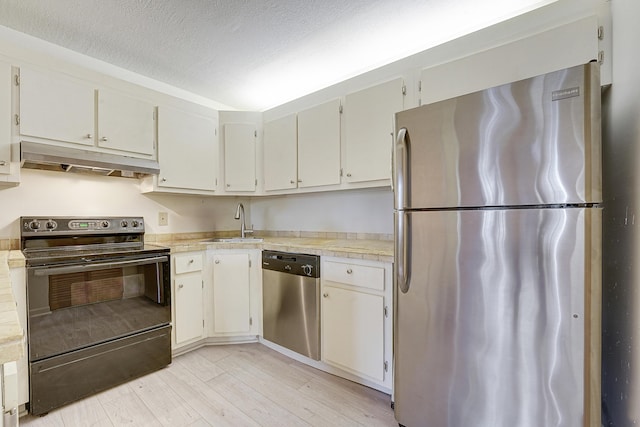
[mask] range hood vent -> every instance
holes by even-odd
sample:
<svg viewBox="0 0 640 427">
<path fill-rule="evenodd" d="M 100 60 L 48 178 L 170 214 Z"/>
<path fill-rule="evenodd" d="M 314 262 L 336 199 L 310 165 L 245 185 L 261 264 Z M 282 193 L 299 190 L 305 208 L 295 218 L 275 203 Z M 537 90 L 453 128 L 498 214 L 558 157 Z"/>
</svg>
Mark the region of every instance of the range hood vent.
<svg viewBox="0 0 640 427">
<path fill-rule="evenodd" d="M 159 174 L 159 165 L 157 161 L 91 151 L 80 149 L 28 142 L 21 142 L 21 165 L 25 168 L 51 170 L 55 171 L 85 173 L 96 175 L 117 176 L 131 178 L 138 178 L 145 175 Z"/>
</svg>

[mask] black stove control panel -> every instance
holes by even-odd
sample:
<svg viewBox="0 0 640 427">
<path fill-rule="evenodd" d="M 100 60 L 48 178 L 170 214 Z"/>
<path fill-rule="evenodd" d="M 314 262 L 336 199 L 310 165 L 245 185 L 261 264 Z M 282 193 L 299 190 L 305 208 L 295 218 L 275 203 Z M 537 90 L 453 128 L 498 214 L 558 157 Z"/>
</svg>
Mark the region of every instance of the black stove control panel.
<svg viewBox="0 0 640 427">
<path fill-rule="evenodd" d="M 46 233 L 53 235 L 64 235 L 101 234 L 144 233 L 144 219 L 141 217 L 69 217 L 21 217 L 22 228 L 21 235 L 32 235 Z"/>
</svg>

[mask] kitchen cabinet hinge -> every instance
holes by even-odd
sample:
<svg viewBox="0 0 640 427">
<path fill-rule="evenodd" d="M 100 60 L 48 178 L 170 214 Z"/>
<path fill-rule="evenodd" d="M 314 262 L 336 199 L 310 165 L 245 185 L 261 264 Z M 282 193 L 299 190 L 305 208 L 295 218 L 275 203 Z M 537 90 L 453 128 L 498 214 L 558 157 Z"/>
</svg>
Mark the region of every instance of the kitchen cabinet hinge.
<svg viewBox="0 0 640 427">
<path fill-rule="evenodd" d="M 202 287 L 203 290 L 204 288 L 204 280 L 201 281 Z"/>
<path fill-rule="evenodd" d="M 252 321 L 252 317 L 250 317 L 249 320 L 249 324 L 251 327 L 253 322 Z"/>
<path fill-rule="evenodd" d="M 418 84 L 418 92 L 421 92 L 422 88 L 421 81 L 419 81 Z"/>
<path fill-rule="evenodd" d="M 383 365 L 384 371 L 387 372 L 388 372 L 388 363 L 386 360 Z"/>
<path fill-rule="evenodd" d="M 20 124 L 20 118 L 19 114 L 15 114 L 15 124 L 18 125 Z"/>
<path fill-rule="evenodd" d="M 255 186 L 259 185 L 258 184 L 258 181 L 256 177 L 255 182 Z"/>
<path fill-rule="evenodd" d="M 254 136 L 256 139 L 258 135 L 257 134 L 257 130 L 254 130 Z"/>
<path fill-rule="evenodd" d="M 604 28 L 603 26 L 599 26 L 597 31 L 597 35 L 599 40 L 603 40 L 604 38 Z"/>
<path fill-rule="evenodd" d="M 342 114 L 343 112 L 343 107 L 341 104 L 339 107 L 339 113 Z"/>
<path fill-rule="evenodd" d="M 601 65 L 604 61 L 604 51 L 600 50 L 602 51 L 599 51 L 598 56 L 598 61 Z"/>
<path fill-rule="evenodd" d="M 252 264 L 251 259 L 249 259 L 249 268 L 251 268 Z"/>
<path fill-rule="evenodd" d="M 216 177 L 215 182 L 215 183 L 216 188 L 218 184 L 218 180 Z"/>
<path fill-rule="evenodd" d="M 406 89 L 406 85 L 403 85 L 402 88 L 402 95 L 406 95 L 407 91 Z"/>
<path fill-rule="evenodd" d="M 388 316 L 388 308 L 386 305 L 383 310 L 384 317 L 387 318 Z"/>
<path fill-rule="evenodd" d="M 343 168 L 341 168 L 340 171 L 340 175 L 342 178 L 343 174 Z"/>
<path fill-rule="evenodd" d="M 205 323 L 203 318 L 202 323 L 202 327 L 204 328 L 205 327 Z"/>
<path fill-rule="evenodd" d="M 20 85 L 20 76 L 17 74 L 16 73 L 14 77 L 15 85 L 18 86 Z"/>
</svg>

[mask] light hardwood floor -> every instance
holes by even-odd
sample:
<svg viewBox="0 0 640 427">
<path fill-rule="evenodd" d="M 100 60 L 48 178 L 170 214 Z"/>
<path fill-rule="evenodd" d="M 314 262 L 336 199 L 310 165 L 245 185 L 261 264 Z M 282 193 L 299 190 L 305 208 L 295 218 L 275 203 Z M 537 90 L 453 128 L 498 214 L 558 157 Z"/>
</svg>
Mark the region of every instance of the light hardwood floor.
<svg viewBox="0 0 640 427">
<path fill-rule="evenodd" d="M 396 426 L 388 395 L 309 367 L 257 343 L 222 346 L 210 346 L 176 357 L 169 367 L 94 396 L 53 411 L 42 417 L 23 416 L 19 425 L 30 427 L 121 426 L 278 426 Z"/>
</svg>

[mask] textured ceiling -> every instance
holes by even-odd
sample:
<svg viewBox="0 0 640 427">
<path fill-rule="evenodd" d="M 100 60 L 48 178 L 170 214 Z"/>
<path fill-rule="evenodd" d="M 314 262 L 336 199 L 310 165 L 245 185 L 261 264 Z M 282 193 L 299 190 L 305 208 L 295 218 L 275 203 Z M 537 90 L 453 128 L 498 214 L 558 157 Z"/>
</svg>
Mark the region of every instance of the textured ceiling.
<svg viewBox="0 0 640 427">
<path fill-rule="evenodd" d="M 451 39 L 556 0 L 351 0 L 0 0 L 0 25 L 10 28 L 239 109 L 263 110 Z"/>
</svg>

